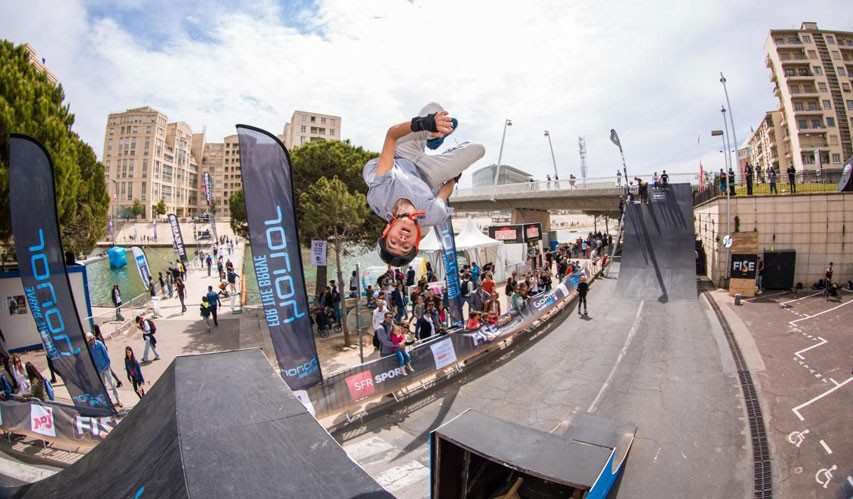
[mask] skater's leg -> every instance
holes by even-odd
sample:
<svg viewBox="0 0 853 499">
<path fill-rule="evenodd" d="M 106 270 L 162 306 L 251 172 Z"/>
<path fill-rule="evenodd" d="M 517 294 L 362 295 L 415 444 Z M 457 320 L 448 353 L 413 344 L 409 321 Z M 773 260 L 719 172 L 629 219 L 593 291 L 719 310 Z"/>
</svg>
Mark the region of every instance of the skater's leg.
<svg viewBox="0 0 853 499">
<path fill-rule="evenodd" d="M 447 181 L 455 178 L 475 162 L 484 156 L 485 148 L 479 144 L 468 142 L 464 142 L 438 155 L 424 155 L 415 163 L 421 175 L 433 191 L 437 192 Z"/>
</svg>

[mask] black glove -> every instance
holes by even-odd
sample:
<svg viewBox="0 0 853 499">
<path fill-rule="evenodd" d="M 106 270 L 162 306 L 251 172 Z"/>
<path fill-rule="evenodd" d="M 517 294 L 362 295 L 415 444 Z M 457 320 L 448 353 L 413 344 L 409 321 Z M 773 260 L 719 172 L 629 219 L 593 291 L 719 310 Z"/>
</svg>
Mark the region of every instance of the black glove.
<svg viewBox="0 0 853 499">
<path fill-rule="evenodd" d="M 436 113 L 432 113 L 422 117 L 415 117 L 411 119 L 411 126 L 412 132 L 419 132 L 421 131 L 438 132 L 435 119 Z"/>
</svg>

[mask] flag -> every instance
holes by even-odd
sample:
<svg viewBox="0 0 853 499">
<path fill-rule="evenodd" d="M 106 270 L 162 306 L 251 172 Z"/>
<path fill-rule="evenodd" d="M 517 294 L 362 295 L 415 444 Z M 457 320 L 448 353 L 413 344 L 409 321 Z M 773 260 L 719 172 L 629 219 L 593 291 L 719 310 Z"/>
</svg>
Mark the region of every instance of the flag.
<svg viewBox="0 0 853 499">
<path fill-rule="evenodd" d="M 621 143 L 617 133 L 615 129 L 611 129 L 610 134 L 610 139 L 612 143 L 621 149 Z"/>
</svg>

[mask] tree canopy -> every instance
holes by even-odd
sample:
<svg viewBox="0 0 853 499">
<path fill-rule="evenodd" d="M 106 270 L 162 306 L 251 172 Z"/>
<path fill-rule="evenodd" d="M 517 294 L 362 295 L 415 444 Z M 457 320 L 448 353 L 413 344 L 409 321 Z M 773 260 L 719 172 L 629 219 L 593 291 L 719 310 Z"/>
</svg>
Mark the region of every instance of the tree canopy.
<svg viewBox="0 0 853 499">
<path fill-rule="evenodd" d="M 360 231 L 370 213 L 365 195 L 359 192 L 351 192 L 342 180 L 335 176 L 330 179 L 324 177 L 320 178 L 306 191 L 301 193 L 299 197 L 299 205 L 304 212 L 299 228 L 302 236 L 307 239 L 334 239 L 342 242 L 351 240 L 354 233 Z"/>
<path fill-rule="evenodd" d="M 229 199 L 229 207 L 231 215 L 230 225 L 234 233 L 243 237 L 247 237 L 248 233 L 248 226 L 246 222 L 246 214 L 243 190 L 233 192 Z"/>
<path fill-rule="evenodd" d="M 10 41 L 0 40 L 0 241 L 7 242 L 11 236 L 8 183 L 8 139 L 10 133 L 21 133 L 32 137 L 44 145 L 49 153 L 54 166 L 57 209 L 65 249 L 77 253 L 89 251 L 105 234 L 109 197 L 105 183 L 104 166 L 96 160 L 95 152 L 72 131 L 74 116 L 65 102 L 62 87 L 51 83 L 44 73 L 30 64 L 29 55 L 23 46 L 14 46 Z"/>
<path fill-rule="evenodd" d="M 167 210 L 166 207 L 165 201 L 162 199 L 154 206 L 154 210 L 153 210 L 156 215 L 165 215 Z"/>
</svg>

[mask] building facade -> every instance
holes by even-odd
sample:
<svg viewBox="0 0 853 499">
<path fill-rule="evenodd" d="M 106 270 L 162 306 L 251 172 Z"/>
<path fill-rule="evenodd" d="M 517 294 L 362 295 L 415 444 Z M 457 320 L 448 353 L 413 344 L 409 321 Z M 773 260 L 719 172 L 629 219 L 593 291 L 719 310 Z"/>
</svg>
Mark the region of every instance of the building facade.
<svg viewBox="0 0 853 499">
<path fill-rule="evenodd" d="M 503 164 L 501 167 L 499 177 L 497 181 L 498 184 L 510 184 L 528 182 L 532 175 L 509 165 Z M 475 171 L 472 176 L 472 182 L 474 188 L 478 187 L 491 186 L 495 184 L 496 165 L 492 164 Z"/>
<path fill-rule="evenodd" d="M 207 143 L 203 145 L 202 164 L 202 171 L 207 171 L 211 177 L 213 185 L 212 201 L 215 206 L 216 217 L 230 218 L 229 200 L 231 195 L 242 190 L 242 180 L 240 166 L 238 135 L 231 135 L 224 138 L 223 143 Z M 202 191 L 201 204 L 206 203 Z"/>
<path fill-rule="evenodd" d="M 48 81 L 55 85 L 58 85 L 58 80 L 54 74 L 47 68 L 45 59 L 39 56 L 36 50 L 28 43 L 24 43 L 23 46 L 28 54 L 30 64 L 35 67 L 47 77 Z"/>
<path fill-rule="evenodd" d="M 199 211 L 199 163 L 193 153 L 193 134 L 188 124 L 181 122 L 169 123 L 165 115 L 150 107 L 142 107 L 108 115 L 102 156 L 111 197 L 110 213 L 115 217 L 128 216 L 133 205 L 138 200 L 144 208 L 143 218 L 150 219 L 155 213 L 154 208 L 161 200 L 166 204 L 166 213 L 174 213 L 180 217 L 195 216 Z"/>
<path fill-rule="evenodd" d="M 337 116 L 312 112 L 300 111 L 294 111 L 292 116 L 290 122 L 286 123 L 282 135 L 282 141 L 287 149 L 290 150 L 305 143 L 314 141 L 331 140 L 339 141 L 341 137 L 341 118 Z"/>
<path fill-rule="evenodd" d="M 761 175 L 765 175 L 771 165 L 778 172 L 785 172 L 791 163 L 789 142 L 780 140 L 784 133 L 782 126 L 782 111 L 769 111 L 751 134 L 748 140 L 749 162 Z"/>
<path fill-rule="evenodd" d="M 800 29 L 771 30 L 766 43 L 766 62 L 780 107 L 779 125 L 783 136 L 775 136 L 780 166 L 785 162 L 792 164 L 797 171 L 814 171 L 820 169 L 840 169 L 848 157 L 853 156 L 853 137 L 851 133 L 853 114 L 853 90 L 851 86 L 853 71 L 853 32 L 820 30 L 815 22 L 803 22 Z"/>
</svg>

